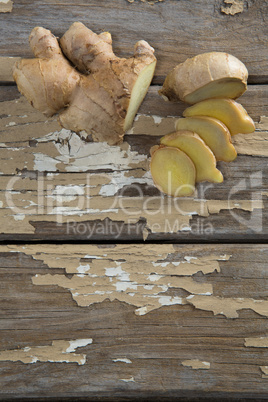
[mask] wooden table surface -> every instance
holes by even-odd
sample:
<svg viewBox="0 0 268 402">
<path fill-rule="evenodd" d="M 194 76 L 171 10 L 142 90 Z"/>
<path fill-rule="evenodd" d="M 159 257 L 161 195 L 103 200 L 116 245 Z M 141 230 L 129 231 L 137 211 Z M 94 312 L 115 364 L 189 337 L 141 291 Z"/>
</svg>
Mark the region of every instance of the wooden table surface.
<svg viewBox="0 0 268 402">
<path fill-rule="evenodd" d="M 196 399 L 201 398 L 255 400 L 268 399 L 268 167 L 268 47 L 268 2 L 261 0 L 168 0 L 162 1 L 128 0 L 89 0 L 52 2 L 48 0 L 0 0 L 0 262 L 0 399 L 30 399 L 147 400 Z M 74 21 L 80 21 L 96 32 L 111 31 L 116 55 L 129 57 L 137 40 L 145 39 L 154 47 L 158 63 L 151 87 L 123 144 L 111 147 L 104 143 L 93 143 L 90 138 L 60 128 L 56 117 L 48 119 L 34 109 L 19 93 L 12 77 L 11 69 L 18 57 L 31 57 L 28 41 L 29 32 L 36 26 L 44 26 L 60 37 Z M 245 63 L 249 71 L 248 90 L 240 100 L 256 124 L 255 134 L 234 136 L 238 157 L 234 162 L 217 164 L 225 177 L 222 184 L 201 183 L 192 198 L 174 199 L 161 195 L 153 185 L 149 170 L 149 148 L 159 142 L 159 137 L 174 130 L 174 123 L 186 107 L 183 103 L 169 104 L 157 94 L 168 71 L 188 57 L 213 50 L 231 53 Z"/>
</svg>

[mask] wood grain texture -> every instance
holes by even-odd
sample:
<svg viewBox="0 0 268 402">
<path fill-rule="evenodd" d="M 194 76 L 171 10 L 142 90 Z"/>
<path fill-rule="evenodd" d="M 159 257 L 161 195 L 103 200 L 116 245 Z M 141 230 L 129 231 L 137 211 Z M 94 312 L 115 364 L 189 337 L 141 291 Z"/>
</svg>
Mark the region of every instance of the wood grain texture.
<svg viewBox="0 0 268 402">
<path fill-rule="evenodd" d="M 212 398 L 216 400 L 267 400 L 268 396 L 268 275 L 268 246 L 257 241 L 267 242 L 268 234 L 268 114 L 268 51 L 267 46 L 268 2 L 260 0 L 230 2 L 219 0 L 147 0 L 82 0 L 78 2 L 42 0 L 15 0 L 7 13 L 0 13 L 0 224 L 0 400 L 102 400 L 124 401 L 128 400 L 165 401 L 181 398 L 196 400 Z M 146 39 L 155 49 L 158 62 L 153 83 L 123 144 L 117 147 L 92 143 L 90 136 L 79 135 L 60 128 L 56 118 L 48 119 L 33 109 L 19 93 L 12 78 L 12 66 L 17 57 L 32 57 L 28 42 L 29 33 L 36 26 L 44 26 L 60 38 L 74 21 L 80 21 L 96 32 L 111 31 L 115 53 L 128 58 L 137 40 Z M 231 53 L 245 63 L 249 71 L 249 90 L 239 99 L 256 123 L 256 133 L 232 138 L 239 155 L 233 163 L 218 163 L 225 179 L 221 185 L 200 184 L 193 198 L 176 201 L 161 195 L 153 185 L 149 170 L 149 150 L 161 136 L 174 130 L 174 123 L 186 107 L 181 101 L 172 105 L 157 95 L 166 75 L 175 65 L 197 54 L 215 50 Z"/>
<path fill-rule="evenodd" d="M 255 120 L 257 128 L 255 134 L 235 136 L 234 142 L 240 156 L 232 163 L 218 163 L 226 181 L 217 186 L 206 182 L 199 185 L 193 198 L 177 200 L 162 196 L 154 186 L 149 171 L 149 151 L 151 146 L 159 142 L 159 136 L 173 131 L 175 121 L 185 107 L 182 103 L 177 106 L 162 101 L 153 85 L 131 130 L 121 146 L 109 147 L 105 144 L 92 143 L 89 137 L 81 137 L 59 127 L 56 118 L 48 119 L 31 107 L 24 98 L 18 96 L 17 89 L 10 87 L 1 87 L 2 100 L 8 97 L 13 99 L 1 102 L 0 180 L 1 198 L 0 212 L 2 221 L 1 240 L 61 239 L 122 240 L 159 240 L 164 238 L 175 241 L 191 239 L 210 240 L 240 240 L 267 239 L 267 165 L 268 147 L 266 110 L 267 86 L 251 86 L 241 100 Z M 262 106 L 258 108 L 259 100 L 263 99 Z M 155 108 L 157 114 L 150 115 Z"/>
<path fill-rule="evenodd" d="M 168 0 L 151 5 L 149 2 L 135 1 L 131 3 L 126 0 L 115 0 L 108 2 L 104 0 L 82 0 L 78 3 L 62 0 L 56 2 L 37 0 L 33 3 L 26 0 L 16 0 L 11 14 L 0 14 L 1 37 L 0 52 L 1 56 L 31 56 L 28 44 L 28 37 L 31 29 L 37 26 L 44 26 L 52 31 L 57 36 L 62 36 L 74 21 L 80 21 L 96 32 L 110 31 L 113 37 L 115 52 L 121 56 L 128 56 L 138 40 L 145 39 L 155 48 L 158 64 L 154 83 L 162 82 L 168 71 L 180 62 L 199 53 L 211 51 L 222 51 L 229 52 L 243 61 L 247 65 L 250 76 L 250 82 L 267 82 L 268 77 L 267 62 L 267 2 L 260 0 L 245 2 L 242 13 L 234 15 L 227 15 L 221 11 L 224 2 L 220 0 L 176 1 Z"/>
<path fill-rule="evenodd" d="M 35 275 L 58 277 L 61 283 L 81 275 L 81 267 L 91 267 L 88 271 L 84 268 L 85 282 L 90 274 L 103 267 L 111 278 L 119 280 L 120 274 L 114 277 L 108 267 L 119 266 L 126 272 L 135 272 L 136 277 L 147 271 L 150 264 L 155 275 L 172 265 L 174 271 L 170 278 L 170 288 L 162 293 L 171 300 L 190 294 L 184 288 L 183 280 L 187 277 L 197 284 L 212 285 L 213 295 L 224 300 L 239 298 L 253 298 L 263 302 L 267 301 L 267 257 L 268 249 L 266 245 L 157 245 L 74 245 L 62 246 L 25 244 L 24 246 L 0 246 L 0 259 L 1 290 L 0 299 L 0 335 L 1 339 L 0 358 L 0 398 L 21 396 L 38 398 L 44 394 L 48 397 L 109 397 L 115 400 L 120 397 L 155 399 L 161 396 L 166 398 L 181 395 L 185 396 L 224 395 L 228 398 L 231 394 L 253 396 L 257 399 L 267 397 L 267 379 L 262 377 L 261 367 L 268 366 L 268 347 L 258 346 L 258 339 L 267 336 L 267 318 L 249 309 L 238 310 L 238 318 L 232 319 L 196 308 L 192 304 L 163 306 L 142 316 L 134 314 L 137 294 L 133 296 L 133 302 L 104 301 L 81 307 L 73 300 L 70 291 L 59 286 L 34 284 Z M 43 362 L 29 363 L 14 360 L 14 350 L 34 355 L 40 346 L 47 347 L 57 340 L 65 343 L 77 341 L 72 354 L 85 355 L 85 364 L 49 362 L 49 349 L 44 349 Z M 209 369 L 195 369 L 197 361 L 210 363 Z M 87 346 L 77 347 L 80 339 L 92 339 L 92 343 Z M 92 283 L 98 282 L 97 291 L 105 276 L 91 277 Z M 130 289 L 117 293 L 117 300 L 134 291 Z M 141 293 L 149 293 L 144 281 Z M 183 267 L 184 275 L 177 274 Z M 147 285 L 158 283 L 148 280 Z"/>
</svg>

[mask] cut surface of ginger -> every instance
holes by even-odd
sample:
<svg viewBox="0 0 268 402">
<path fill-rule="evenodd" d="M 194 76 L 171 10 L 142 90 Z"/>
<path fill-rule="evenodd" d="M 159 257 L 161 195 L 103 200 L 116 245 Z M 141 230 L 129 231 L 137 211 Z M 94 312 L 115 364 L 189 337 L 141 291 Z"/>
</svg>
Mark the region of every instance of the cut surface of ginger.
<svg viewBox="0 0 268 402">
<path fill-rule="evenodd" d="M 216 160 L 228 162 L 233 161 L 237 157 L 237 153 L 231 141 L 230 133 L 227 127 L 219 120 L 211 117 L 205 116 L 198 116 L 192 117 L 181 118 L 176 121 L 176 130 L 189 130 L 198 134 L 203 140 L 206 144 L 211 150 L 215 156 Z"/>
<path fill-rule="evenodd" d="M 128 131 L 131 127 L 136 114 L 148 90 L 153 77 L 154 72 L 156 64 L 156 60 L 143 69 L 140 73 L 133 87 L 127 113 L 125 120 L 124 127 L 124 131 Z"/>
<path fill-rule="evenodd" d="M 246 87 L 245 83 L 238 79 L 226 77 L 218 80 L 213 81 L 196 90 L 188 95 L 184 99 L 186 103 L 194 104 L 208 98 L 218 98 L 216 97 L 230 98 L 234 99 L 238 97 L 245 92 Z"/>
<path fill-rule="evenodd" d="M 216 159 L 213 153 L 209 147 L 205 143 L 197 134 L 190 131 L 182 130 L 167 135 L 161 138 L 160 143 L 167 146 L 172 147 L 177 147 L 188 155 L 193 162 L 195 166 L 196 170 L 196 182 L 209 181 L 215 183 L 220 183 L 224 180 L 222 174 L 216 167 Z"/>
<path fill-rule="evenodd" d="M 197 55 L 176 66 L 166 77 L 163 87 L 159 93 L 171 101 L 178 101 L 179 99 L 185 102 L 193 104 L 204 99 L 219 97 L 226 97 L 235 99 L 244 93 L 247 87 L 248 72 L 246 66 L 237 58 L 229 54 L 222 52 L 210 52 Z"/>
<path fill-rule="evenodd" d="M 184 152 L 177 148 L 161 146 L 153 152 L 150 165 L 152 177 L 156 187 L 163 193 L 176 197 L 182 197 L 191 196 L 195 190 L 196 170 L 194 164 L 192 161 Z"/>
<path fill-rule="evenodd" d="M 245 134 L 254 132 L 255 128 L 254 122 L 243 107 L 242 105 L 231 99 L 225 98 L 216 98 L 212 99 L 207 99 L 195 104 L 195 105 L 189 107 L 183 112 L 183 116 L 187 117 L 198 116 L 206 116 L 213 117 L 219 120 L 225 124 L 229 130 L 231 135 L 241 133 Z"/>
</svg>

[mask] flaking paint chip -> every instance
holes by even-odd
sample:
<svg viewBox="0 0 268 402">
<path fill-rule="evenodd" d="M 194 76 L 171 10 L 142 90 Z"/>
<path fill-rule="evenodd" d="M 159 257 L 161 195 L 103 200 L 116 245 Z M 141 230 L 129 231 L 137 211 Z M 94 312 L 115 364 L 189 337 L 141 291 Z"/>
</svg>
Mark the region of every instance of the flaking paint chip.
<svg viewBox="0 0 268 402">
<path fill-rule="evenodd" d="M 13 7 L 13 2 L 10 0 L 0 0 L 0 13 L 4 13 L 11 12 Z"/>
<path fill-rule="evenodd" d="M 191 368 L 196 370 L 199 369 L 210 369 L 210 362 L 202 361 L 201 361 L 197 359 L 191 359 L 193 360 L 188 360 L 182 361 L 182 365 L 186 367 L 191 367 Z"/>
<path fill-rule="evenodd" d="M 68 341 L 62 340 L 58 340 L 52 341 L 51 345 L 29 347 L 29 346 L 19 349 L 0 351 L 0 361 L 20 361 L 25 364 L 41 362 L 68 363 L 76 363 L 79 365 L 84 365 L 86 362 L 86 354 L 78 354 L 74 353 L 78 347 L 84 347 L 92 343 L 92 338 L 87 339 L 80 339 Z"/>
</svg>

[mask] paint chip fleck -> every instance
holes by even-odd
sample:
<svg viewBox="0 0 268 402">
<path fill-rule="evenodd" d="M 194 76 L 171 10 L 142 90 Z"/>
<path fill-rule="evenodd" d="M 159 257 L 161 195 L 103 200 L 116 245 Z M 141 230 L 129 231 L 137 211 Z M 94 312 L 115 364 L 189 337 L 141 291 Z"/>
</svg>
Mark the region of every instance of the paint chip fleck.
<svg viewBox="0 0 268 402">
<path fill-rule="evenodd" d="M 53 341 L 51 345 L 42 346 L 26 347 L 19 349 L 0 351 L 0 361 L 21 361 L 22 363 L 29 364 L 35 363 L 39 361 L 41 362 L 68 363 L 78 363 L 78 365 L 84 365 L 86 362 L 86 354 L 78 354 L 74 353 L 77 348 L 86 346 L 92 343 L 92 339 L 90 338 L 88 339 L 81 339 L 68 341 L 62 340 L 57 340 Z"/>
<path fill-rule="evenodd" d="M 113 359 L 113 362 L 122 362 L 127 364 L 131 364 L 132 362 L 130 359 L 126 358 L 116 358 L 118 359 Z"/>
<path fill-rule="evenodd" d="M 227 5 L 221 7 L 221 12 L 226 14 L 229 15 L 234 15 L 240 13 L 242 13 L 244 10 L 244 0 L 224 0 L 224 3 Z"/>
<path fill-rule="evenodd" d="M 268 300 L 257 300 L 250 298 L 230 298 L 224 297 L 224 298 L 216 296 L 191 295 L 191 296 L 186 297 L 186 300 L 196 308 L 207 311 L 212 311 L 215 315 L 219 314 L 224 315 L 228 318 L 239 318 L 238 310 L 246 309 L 250 309 L 254 311 L 258 314 L 268 317 Z"/>
<path fill-rule="evenodd" d="M 13 2 L 10 0 L 0 0 L 0 13 L 4 13 L 11 12 L 13 7 Z"/>
<path fill-rule="evenodd" d="M 245 343 L 244 343 L 246 347 L 255 347 L 268 348 L 268 337 L 253 337 L 249 338 L 245 338 Z"/>
<path fill-rule="evenodd" d="M 268 379 L 268 366 L 260 366 L 260 368 L 262 372 L 263 373 L 262 378 Z"/>
<path fill-rule="evenodd" d="M 191 359 L 193 360 L 188 360 L 182 361 L 182 365 L 186 367 L 191 367 L 191 368 L 196 370 L 197 369 L 210 369 L 210 362 L 202 361 L 201 361 L 197 359 Z"/>
<path fill-rule="evenodd" d="M 129 382 L 135 382 L 135 380 L 133 376 L 128 379 L 120 379 L 120 381 Z"/>
</svg>

